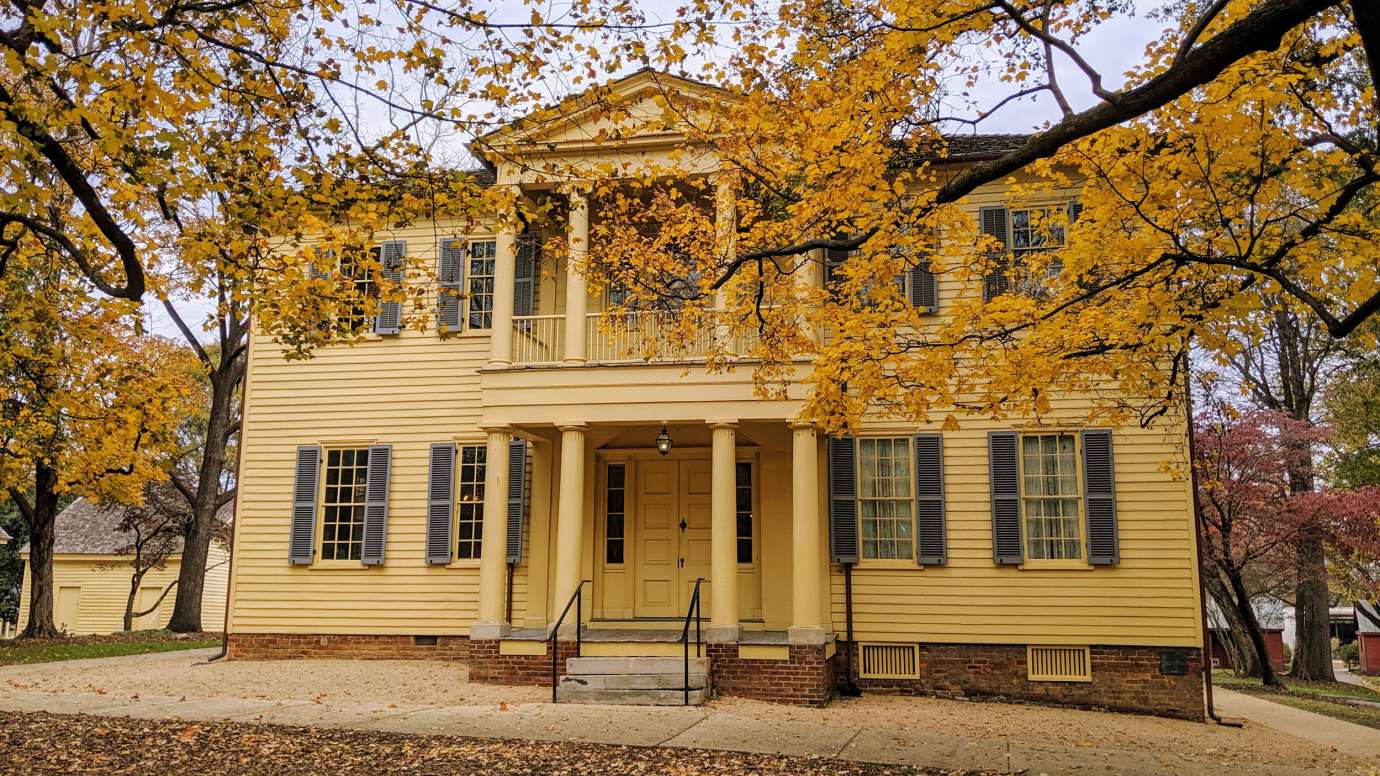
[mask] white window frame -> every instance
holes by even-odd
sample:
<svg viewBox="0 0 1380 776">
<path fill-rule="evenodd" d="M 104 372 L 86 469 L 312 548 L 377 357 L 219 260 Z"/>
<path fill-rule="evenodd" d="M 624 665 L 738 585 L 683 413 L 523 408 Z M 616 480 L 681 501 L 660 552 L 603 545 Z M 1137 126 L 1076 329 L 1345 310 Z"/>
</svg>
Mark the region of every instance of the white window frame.
<svg viewBox="0 0 1380 776">
<path fill-rule="evenodd" d="M 1082 459 L 1080 435 L 1075 431 L 1053 429 L 1018 433 L 1017 438 L 1017 453 L 1020 493 L 1022 548 L 1026 564 L 1044 565 L 1067 564 L 1081 566 L 1086 565 L 1087 549 L 1084 511 Z M 1052 437 L 1067 437 L 1072 440 L 1072 460 L 1073 494 L 1043 495 L 1030 495 L 1027 491 L 1025 441 L 1029 438 Z M 1077 534 L 1077 556 L 1069 558 L 1038 557 L 1032 551 L 1030 528 L 1031 515 L 1030 504 L 1034 500 L 1072 500 L 1075 504 L 1075 514 L 1070 517 Z M 1049 519 L 1043 516 L 1035 519 Z M 1071 516 L 1061 516 L 1065 519 Z"/>
<path fill-rule="evenodd" d="M 486 261 L 496 269 L 496 238 L 486 238 L 471 238 L 467 240 L 464 258 L 465 266 L 463 276 L 465 289 L 465 307 L 463 320 L 464 328 L 469 330 L 484 331 L 492 330 L 496 279 L 496 274 L 475 273 L 475 260 Z M 491 252 L 488 256 L 476 257 L 475 250 L 478 245 L 488 245 Z M 476 297 L 488 299 L 488 308 L 476 311 L 474 302 Z M 487 325 L 474 325 L 473 321 L 476 314 L 488 317 Z M 487 281 L 487 289 L 481 288 L 480 293 L 475 292 L 475 280 Z"/>
<path fill-rule="evenodd" d="M 909 566 L 915 565 L 916 551 L 914 439 L 909 435 L 878 435 L 880 436 L 859 437 L 856 441 L 857 447 L 855 469 L 858 548 L 860 562 L 870 564 L 902 564 Z M 908 555 L 897 557 L 869 557 L 865 530 L 864 504 L 868 501 L 904 503 L 909 516 L 908 520 L 888 518 L 893 524 L 909 524 L 910 551 Z M 870 443 L 875 445 L 879 441 L 901 442 L 905 448 L 904 455 L 899 459 L 893 454 L 893 461 L 899 461 L 903 468 L 904 478 L 889 477 L 892 482 L 905 481 L 908 491 L 902 496 L 894 495 L 883 497 L 864 497 L 864 446 Z M 891 541 L 898 541 L 893 535 Z"/>
</svg>

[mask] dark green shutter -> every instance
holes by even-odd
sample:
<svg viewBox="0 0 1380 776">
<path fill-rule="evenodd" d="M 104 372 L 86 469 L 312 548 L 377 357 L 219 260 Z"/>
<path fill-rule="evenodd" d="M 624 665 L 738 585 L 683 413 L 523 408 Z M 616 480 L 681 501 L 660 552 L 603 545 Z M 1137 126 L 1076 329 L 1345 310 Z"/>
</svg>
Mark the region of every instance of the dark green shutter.
<svg viewBox="0 0 1380 776">
<path fill-rule="evenodd" d="M 1084 490 L 1087 531 L 1088 561 L 1093 565 L 1115 565 L 1119 560 L 1119 554 L 1114 473 L 1114 461 L 1111 430 L 1105 429 L 1092 429 L 1081 432 L 1084 479 Z"/>
<path fill-rule="evenodd" d="M 430 453 L 428 499 L 426 538 L 426 557 L 429 564 L 449 564 L 452 558 L 451 530 L 454 507 L 455 446 L 452 442 L 431 444 Z"/>
<path fill-rule="evenodd" d="M 508 564 L 515 564 L 520 561 L 522 549 L 522 537 L 525 512 L 525 488 L 527 441 L 515 438 L 509 445 L 509 466 L 508 475 L 506 556 Z"/>
<path fill-rule="evenodd" d="M 830 437 L 828 441 L 829 515 L 831 555 L 834 561 L 850 564 L 859 562 L 856 493 L 856 439 L 852 437 Z"/>
<path fill-rule="evenodd" d="M 364 565 L 384 565 L 387 524 L 392 445 L 373 445 L 369 447 L 366 480 L 366 495 L 361 559 Z"/>
<path fill-rule="evenodd" d="M 530 316 L 534 314 L 536 278 L 539 261 L 540 237 L 537 233 L 525 232 L 518 236 L 516 248 L 514 294 L 514 316 Z"/>
<path fill-rule="evenodd" d="M 930 312 L 937 312 L 937 279 L 927 265 L 928 257 L 921 257 L 919 261 L 926 266 L 918 266 L 910 270 L 910 302 L 913 307 Z"/>
<path fill-rule="evenodd" d="M 917 543 L 917 562 L 922 565 L 943 565 L 947 562 L 942 437 L 939 433 L 918 434 L 914 437 L 915 455 L 915 484 Z"/>
<path fill-rule="evenodd" d="M 403 240 L 390 240 L 381 244 L 380 253 L 381 276 L 400 288 L 403 280 L 406 245 Z M 381 301 L 379 313 L 375 316 L 374 333 L 382 335 L 393 335 L 401 332 L 401 302 L 396 300 Z"/>
<path fill-rule="evenodd" d="M 297 565 L 309 565 L 314 561 L 315 529 L 321 449 L 317 446 L 301 446 L 297 448 L 290 531 L 289 563 Z"/>
<path fill-rule="evenodd" d="M 438 299 L 437 303 L 438 327 L 447 331 L 459 331 L 461 327 L 461 305 L 463 277 L 466 253 L 464 240 L 459 238 L 448 238 L 442 240 L 439 247 L 438 288 Z"/>
<path fill-rule="evenodd" d="M 994 562 L 1000 565 L 1017 565 L 1023 563 L 1023 549 L 1021 533 L 1021 512 L 1018 455 L 1018 435 L 1013 432 L 991 432 L 989 436 L 989 462 Z"/>
<path fill-rule="evenodd" d="M 984 278 L 984 302 L 1009 291 L 1010 262 L 1008 228 L 1008 212 L 1005 207 L 982 208 L 980 212 L 981 230 L 983 234 L 995 237 L 1002 247 L 997 251 L 986 254 L 993 266 Z"/>
</svg>

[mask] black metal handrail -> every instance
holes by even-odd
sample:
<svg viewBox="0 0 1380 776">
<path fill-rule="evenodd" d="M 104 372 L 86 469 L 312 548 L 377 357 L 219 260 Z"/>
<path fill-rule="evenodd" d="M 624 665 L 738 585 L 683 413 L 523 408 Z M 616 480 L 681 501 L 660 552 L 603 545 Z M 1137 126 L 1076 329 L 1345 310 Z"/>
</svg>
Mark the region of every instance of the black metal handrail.
<svg viewBox="0 0 1380 776">
<path fill-rule="evenodd" d="M 591 580 L 581 580 L 576 589 L 550 631 L 548 637 L 549 649 L 551 656 L 551 682 L 552 703 L 557 703 L 558 666 L 557 649 L 559 629 L 570 610 L 572 605 L 576 606 L 575 634 L 576 638 L 576 657 L 581 657 L 581 629 L 580 614 L 582 606 L 582 587 Z"/>
<path fill-rule="evenodd" d="M 688 607 L 681 636 L 684 654 L 683 663 L 683 681 L 684 705 L 688 706 L 690 689 L 689 678 L 689 630 L 692 614 L 695 622 L 695 634 L 696 658 L 702 657 L 701 620 L 700 591 L 701 583 L 705 581 L 703 577 L 695 579 L 693 593 Z"/>
</svg>

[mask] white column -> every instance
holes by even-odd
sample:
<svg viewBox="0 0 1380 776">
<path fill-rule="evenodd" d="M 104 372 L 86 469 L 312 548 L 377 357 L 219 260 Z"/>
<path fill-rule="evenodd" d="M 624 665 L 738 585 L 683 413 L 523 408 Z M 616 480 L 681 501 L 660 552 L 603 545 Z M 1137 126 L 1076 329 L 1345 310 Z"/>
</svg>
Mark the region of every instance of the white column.
<svg viewBox="0 0 1380 776">
<path fill-rule="evenodd" d="M 589 226 L 588 203 L 585 194 L 572 188 L 569 193 L 569 205 L 567 239 L 568 253 L 566 273 L 565 350 L 564 363 L 579 364 L 586 362 L 586 320 L 588 304 L 588 291 L 584 273 L 589 241 Z"/>
<path fill-rule="evenodd" d="M 736 256 L 736 201 L 737 175 L 726 171 L 717 178 L 715 186 L 715 213 L 716 247 L 721 262 L 728 263 Z M 718 323 L 715 328 L 715 337 L 718 344 L 726 348 L 730 346 L 730 331 L 726 323 Z M 714 306 L 717 311 L 723 311 L 727 308 L 727 294 L 720 288 L 715 294 Z M 724 319 L 720 312 L 720 320 Z"/>
<path fill-rule="evenodd" d="M 512 435 L 508 428 L 486 428 L 488 434 L 485 469 L 485 491 L 479 581 L 479 608 L 477 621 L 471 625 L 470 639 L 491 639 L 506 636 L 510 626 L 505 620 L 505 581 L 508 472 L 509 464 L 508 453 Z"/>
<path fill-rule="evenodd" d="M 711 489 L 711 601 L 710 624 L 706 636 L 710 642 L 736 642 L 739 634 L 739 612 L 736 523 L 736 421 L 709 421 L 712 430 Z"/>
<path fill-rule="evenodd" d="M 581 582 L 583 551 L 582 547 L 584 492 L 585 437 L 586 427 L 582 424 L 561 425 L 561 455 L 556 555 L 554 610 L 551 615 L 553 620 L 558 617 Z M 579 614 L 572 608 L 562 626 L 562 634 L 573 631 Z"/>
<path fill-rule="evenodd" d="M 516 270 L 516 225 L 511 213 L 502 218 L 496 234 L 491 342 L 489 366 L 496 368 L 509 367 L 512 362 L 512 346 L 515 274 Z"/>
<path fill-rule="evenodd" d="M 818 478 L 818 451 L 816 431 L 811 424 L 793 421 L 792 490 L 792 623 L 789 629 L 789 642 L 797 644 L 823 644 L 825 636 L 821 615 L 823 579 L 819 561 L 821 552 Z"/>
</svg>

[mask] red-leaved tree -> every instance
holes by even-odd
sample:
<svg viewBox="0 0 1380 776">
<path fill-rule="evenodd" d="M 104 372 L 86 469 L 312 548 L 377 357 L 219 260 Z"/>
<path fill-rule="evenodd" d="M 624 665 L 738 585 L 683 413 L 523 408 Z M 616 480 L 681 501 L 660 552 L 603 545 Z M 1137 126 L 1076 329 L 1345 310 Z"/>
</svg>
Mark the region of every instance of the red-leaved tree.
<svg viewBox="0 0 1380 776">
<path fill-rule="evenodd" d="M 1300 469 L 1298 459 L 1327 444 L 1329 429 L 1297 420 L 1285 413 L 1267 410 L 1239 411 L 1226 400 L 1209 395 L 1194 420 L 1195 468 L 1200 508 L 1203 545 L 1202 570 L 1206 588 L 1222 613 L 1230 632 L 1224 641 L 1240 674 L 1259 676 L 1266 685 L 1279 686 L 1281 682 L 1271 666 L 1252 601 L 1263 594 L 1286 587 L 1299 530 L 1321 530 L 1333 574 L 1361 587 L 1368 572 L 1373 580 L 1380 549 L 1377 527 L 1380 517 L 1380 488 L 1334 489 L 1318 486 L 1311 492 L 1293 493 L 1288 473 Z"/>
</svg>

